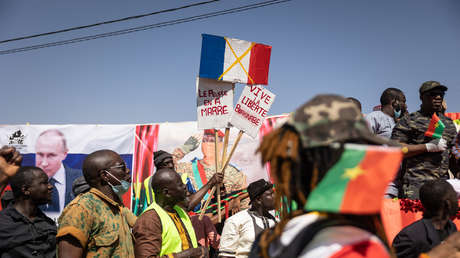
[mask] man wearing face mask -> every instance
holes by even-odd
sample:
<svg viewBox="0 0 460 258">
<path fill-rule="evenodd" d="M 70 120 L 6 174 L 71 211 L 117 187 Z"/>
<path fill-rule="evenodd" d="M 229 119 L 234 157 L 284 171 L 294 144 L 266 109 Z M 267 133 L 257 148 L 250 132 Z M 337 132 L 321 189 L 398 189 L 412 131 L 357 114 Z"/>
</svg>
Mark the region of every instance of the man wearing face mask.
<svg viewBox="0 0 460 258">
<path fill-rule="evenodd" d="M 57 237 L 59 257 L 134 257 L 134 249 L 130 226 L 132 218 L 123 205 L 121 196 L 129 190 L 131 178 L 130 170 L 126 166 L 125 161 L 116 153 L 110 150 L 99 150 L 88 155 L 83 162 L 83 173 L 86 181 L 91 188 L 88 192 L 79 195 L 65 208 L 60 217 Z"/>
<path fill-rule="evenodd" d="M 448 179 L 449 158 L 454 139 L 456 132 L 455 126 L 451 119 L 445 116 L 442 112 L 442 103 L 444 95 L 448 88 L 436 81 L 426 81 L 421 86 L 419 90 L 420 98 L 422 102 L 420 110 L 405 116 L 401 118 L 399 122 L 394 127 L 391 138 L 399 142 L 403 145 L 404 159 L 401 172 L 398 176 L 400 184 L 400 197 L 414 199 L 419 199 L 419 189 L 424 182 L 441 178 Z M 434 113 L 435 112 L 445 127 L 440 138 L 437 139 L 426 135 Z"/>
<path fill-rule="evenodd" d="M 368 123 L 370 128 L 373 133 L 382 137 L 390 138 L 396 121 L 401 117 L 402 113 L 405 113 L 405 105 L 406 99 L 404 93 L 400 90 L 396 88 L 387 88 L 382 94 L 380 98 L 381 110 L 371 112 L 371 113 L 364 117 Z"/>
</svg>

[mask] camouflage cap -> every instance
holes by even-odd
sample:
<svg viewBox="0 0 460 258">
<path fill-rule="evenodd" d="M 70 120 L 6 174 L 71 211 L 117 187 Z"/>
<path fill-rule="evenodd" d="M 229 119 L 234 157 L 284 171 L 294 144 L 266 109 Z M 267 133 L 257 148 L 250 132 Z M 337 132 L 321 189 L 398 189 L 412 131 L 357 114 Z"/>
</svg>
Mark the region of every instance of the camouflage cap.
<svg viewBox="0 0 460 258">
<path fill-rule="evenodd" d="M 323 146 L 327 146 L 335 142 L 348 142 L 361 140 L 373 144 L 399 145 L 396 143 L 375 135 L 369 130 L 368 126 L 361 113 L 355 104 L 342 96 L 334 95 L 318 95 L 301 106 L 293 113 L 292 112 L 287 123 L 291 125 L 299 132 L 303 148 L 311 148 Z"/>
<path fill-rule="evenodd" d="M 444 91 L 446 91 L 449 89 L 445 86 L 440 84 L 439 82 L 435 81 L 425 81 L 421 86 L 419 90 L 420 95 L 421 95 L 426 92 L 436 88 L 438 88 Z"/>
</svg>

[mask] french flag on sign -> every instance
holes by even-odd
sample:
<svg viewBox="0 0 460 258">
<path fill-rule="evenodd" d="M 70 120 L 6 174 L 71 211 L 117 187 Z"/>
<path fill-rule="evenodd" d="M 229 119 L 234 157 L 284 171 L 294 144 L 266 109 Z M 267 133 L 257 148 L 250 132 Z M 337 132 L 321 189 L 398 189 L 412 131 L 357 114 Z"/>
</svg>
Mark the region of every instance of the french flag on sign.
<svg viewBox="0 0 460 258">
<path fill-rule="evenodd" d="M 221 81 L 236 82 L 247 84 L 258 84 L 267 85 L 271 50 L 271 46 L 242 40 L 212 35 L 206 34 L 202 34 L 202 45 L 200 67 L 199 77 L 205 78 L 216 79 Z"/>
</svg>

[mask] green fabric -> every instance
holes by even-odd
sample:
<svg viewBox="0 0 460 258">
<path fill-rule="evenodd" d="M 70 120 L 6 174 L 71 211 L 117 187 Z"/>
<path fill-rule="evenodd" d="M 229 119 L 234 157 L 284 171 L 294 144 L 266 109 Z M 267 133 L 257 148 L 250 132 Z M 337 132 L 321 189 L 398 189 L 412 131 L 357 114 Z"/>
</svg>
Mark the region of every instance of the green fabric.
<svg viewBox="0 0 460 258">
<path fill-rule="evenodd" d="M 317 186 L 310 194 L 304 209 L 311 211 L 330 211 L 335 212 L 340 210 L 342 202 L 348 183 L 350 179 L 343 176 L 346 169 L 355 168 L 361 161 L 365 157 L 366 150 L 346 149 L 343 153 L 340 159 L 326 174 Z"/>
<path fill-rule="evenodd" d="M 162 228 L 162 245 L 160 255 L 161 256 L 169 254 L 182 252 L 182 245 L 179 233 L 174 222 L 164 209 L 153 201 L 152 203 L 144 212 L 154 209 L 160 217 Z M 187 232 L 191 240 L 193 248 L 199 247 L 198 246 L 195 233 L 190 219 L 186 212 L 181 208 L 176 205 L 174 207 L 184 225 Z"/>
<path fill-rule="evenodd" d="M 437 123 L 437 124 L 435 128 L 435 132 L 433 134 L 432 138 L 436 138 L 438 139 L 442 137 L 443 132 L 445 128 L 445 127 L 444 123 L 440 120 Z"/>
</svg>

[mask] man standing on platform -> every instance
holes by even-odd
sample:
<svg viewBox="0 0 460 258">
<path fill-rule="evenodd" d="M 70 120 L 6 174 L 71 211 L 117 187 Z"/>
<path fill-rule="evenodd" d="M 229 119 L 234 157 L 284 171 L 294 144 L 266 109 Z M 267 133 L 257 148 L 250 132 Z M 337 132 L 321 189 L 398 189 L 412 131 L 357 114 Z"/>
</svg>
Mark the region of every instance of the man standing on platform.
<svg viewBox="0 0 460 258">
<path fill-rule="evenodd" d="M 406 100 L 405 96 L 402 91 L 396 88 L 387 88 L 382 94 L 380 98 L 381 110 L 370 112 L 365 118 L 369 125 L 372 132 L 377 135 L 387 138 L 391 138 L 392 131 L 395 125 L 396 121 L 400 118 L 403 113 L 406 113 L 405 108 L 405 104 Z"/>
<path fill-rule="evenodd" d="M 449 161 L 453 140 L 456 135 L 456 129 L 451 119 L 447 117 L 441 112 L 444 95 L 448 88 L 436 81 L 427 81 L 422 84 L 419 90 L 420 96 L 422 103 L 420 110 L 403 117 L 396 125 L 393 130 L 391 138 L 400 142 L 403 146 L 403 152 L 405 152 L 403 165 L 398 179 L 400 187 L 399 195 L 404 198 L 419 199 L 419 189 L 424 182 L 440 178 L 445 179 L 449 178 L 448 170 L 449 166 Z M 432 122 L 434 118 L 435 113 L 444 126 L 444 129 L 438 139 L 434 138 L 428 134 Z"/>
</svg>

